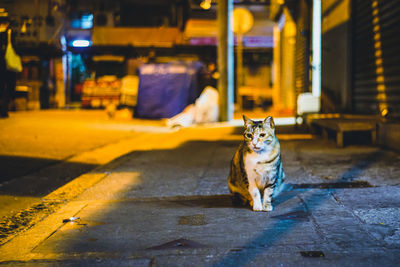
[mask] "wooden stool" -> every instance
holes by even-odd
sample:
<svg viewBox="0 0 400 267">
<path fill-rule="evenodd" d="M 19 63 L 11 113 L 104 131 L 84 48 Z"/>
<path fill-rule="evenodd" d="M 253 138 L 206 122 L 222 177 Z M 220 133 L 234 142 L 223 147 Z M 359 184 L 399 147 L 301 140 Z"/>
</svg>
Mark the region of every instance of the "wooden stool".
<svg viewBox="0 0 400 267">
<path fill-rule="evenodd" d="M 333 118 L 335 119 L 318 119 L 312 121 L 312 125 L 321 128 L 324 137 L 327 138 L 328 135 L 327 130 L 332 130 L 336 132 L 336 140 L 337 146 L 342 148 L 344 147 L 343 136 L 344 132 L 361 131 L 371 131 L 371 136 L 372 144 L 376 144 L 377 138 L 377 122 L 372 120 L 345 119 L 340 119 Z"/>
</svg>

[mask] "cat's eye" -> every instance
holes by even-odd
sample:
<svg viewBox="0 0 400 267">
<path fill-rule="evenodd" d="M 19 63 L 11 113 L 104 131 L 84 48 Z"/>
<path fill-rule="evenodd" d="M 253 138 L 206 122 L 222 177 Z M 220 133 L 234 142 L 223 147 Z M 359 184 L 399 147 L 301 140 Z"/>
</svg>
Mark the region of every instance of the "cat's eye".
<svg viewBox="0 0 400 267">
<path fill-rule="evenodd" d="M 259 136 L 261 137 L 265 137 L 267 135 L 264 133 L 260 133 Z"/>
<path fill-rule="evenodd" d="M 251 133 L 247 133 L 245 136 L 248 138 L 252 138 L 253 137 Z"/>
</svg>

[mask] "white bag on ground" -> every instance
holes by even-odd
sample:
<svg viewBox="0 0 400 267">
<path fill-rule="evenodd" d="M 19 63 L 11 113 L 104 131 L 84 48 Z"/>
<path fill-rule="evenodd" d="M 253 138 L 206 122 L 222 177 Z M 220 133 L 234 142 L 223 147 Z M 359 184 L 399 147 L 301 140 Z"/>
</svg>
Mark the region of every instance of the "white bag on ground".
<svg viewBox="0 0 400 267">
<path fill-rule="evenodd" d="M 208 85 L 203 91 L 199 97 L 195 102 L 195 104 L 192 104 L 186 107 L 182 112 L 167 120 L 167 126 L 171 127 L 176 126 L 181 126 L 186 127 L 191 125 L 194 123 L 200 123 L 217 122 L 219 114 L 218 97 L 218 91 L 214 88 Z"/>
<path fill-rule="evenodd" d="M 195 106 L 196 105 L 192 104 L 188 106 L 182 111 L 182 112 L 167 120 L 167 126 L 172 127 L 179 126 L 186 127 L 191 126 L 194 120 L 195 110 Z"/>
<path fill-rule="evenodd" d="M 219 114 L 218 95 L 218 91 L 214 88 L 208 85 L 203 91 L 200 96 L 195 103 L 195 110 L 194 123 L 202 123 L 217 122 Z"/>
</svg>

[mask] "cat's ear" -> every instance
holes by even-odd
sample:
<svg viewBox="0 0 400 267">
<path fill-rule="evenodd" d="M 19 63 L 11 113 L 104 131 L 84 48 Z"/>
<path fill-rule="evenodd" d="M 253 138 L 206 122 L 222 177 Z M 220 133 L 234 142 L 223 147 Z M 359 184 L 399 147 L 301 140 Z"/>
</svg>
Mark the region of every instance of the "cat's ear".
<svg viewBox="0 0 400 267">
<path fill-rule="evenodd" d="M 243 114 L 244 126 L 247 128 L 253 125 L 253 121 L 244 115 Z"/>
<path fill-rule="evenodd" d="M 276 128 L 275 127 L 275 124 L 273 118 L 270 116 L 268 116 L 263 122 L 264 126 L 266 126 L 272 129 Z"/>
</svg>

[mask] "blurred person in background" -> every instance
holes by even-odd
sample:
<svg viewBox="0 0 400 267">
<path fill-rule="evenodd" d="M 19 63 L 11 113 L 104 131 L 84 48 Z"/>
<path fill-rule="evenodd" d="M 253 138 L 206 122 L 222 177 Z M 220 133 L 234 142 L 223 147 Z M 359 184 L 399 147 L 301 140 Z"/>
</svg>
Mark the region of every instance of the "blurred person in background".
<svg viewBox="0 0 400 267">
<path fill-rule="evenodd" d="M 6 67 L 5 55 L 8 42 L 8 36 L 7 31 L 10 25 L 10 19 L 7 13 L 4 8 L 0 8 L 0 118 L 7 118 L 8 114 L 10 98 L 14 96 L 14 91 L 16 83 L 16 72 L 8 71 Z M 15 48 L 14 42 L 12 37 L 12 43 Z"/>
</svg>

